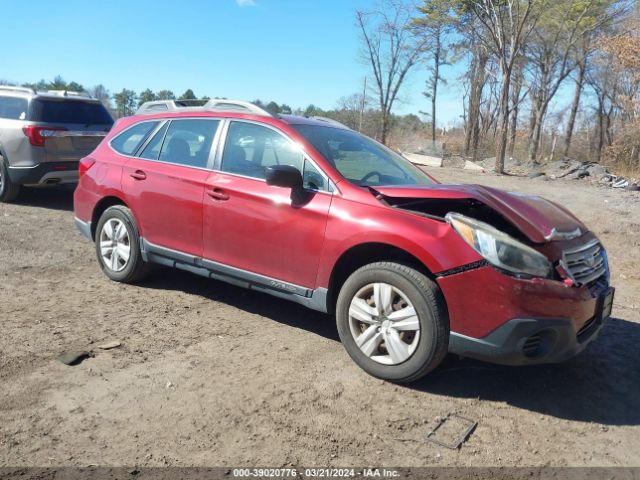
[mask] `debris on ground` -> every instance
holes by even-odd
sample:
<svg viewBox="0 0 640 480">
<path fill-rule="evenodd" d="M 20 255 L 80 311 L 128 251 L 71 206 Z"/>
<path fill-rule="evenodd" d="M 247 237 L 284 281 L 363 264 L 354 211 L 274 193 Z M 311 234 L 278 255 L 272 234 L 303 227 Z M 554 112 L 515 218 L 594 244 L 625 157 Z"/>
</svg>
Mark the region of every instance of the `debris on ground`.
<svg viewBox="0 0 640 480">
<path fill-rule="evenodd" d="M 95 356 L 92 352 L 84 351 L 74 351 L 70 352 L 63 352 L 55 358 L 62 363 L 69 366 L 74 366 L 79 364 L 83 361 L 88 358 L 92 358 Z"/>
<path fill-rule="evenodd" d="M 505 173 L 518 176 L 525 176 L 532 179 L 547 181 L 559 179 L 586 180 L 614 188 L 640 192 L 640 180 L 630 179 L 612 174 L 606 166 L 593 161 L 580 161 L 569 158 L 541 163 L 520 162 L 517 158 L 510 157 L 505 159 L 504 168 Z M 474 159 L 455 154 L 447 155 L 437 163 L 427 163 L 420 159 L 425 156 L 417 154 L 404 154 L 404 156 L 414 163 L 419 165 L 436 166 L 448 168 L 456 168 L 484 173 L 495 170 L 496 156 L 483 159 Z"/>
<path fill-rule="evenodd" d="M 97 346 L 97 348 L 104 350 L 109 350 L 115 348 L 117 348 L 121 346 L 121 342 L 116 340 L 115 341 L 111 341 Z"/>
<path fill-rule="evenodd" d="M 436 424 L 427 434 L 425 438 L 429 441 L 450 449 L 458 449 L 470 436 L 478 425 L 478 422 L 450 412 L 447 416 L 436 418 Z"/>
<path fill-rule="evenodd" d="M 485 173 L 485 168 L 482 166 L 478 164 L 468 160 L 466 160 L 463 169 L 467 170 L 478 171 L 482 173 Z"/>
<path fill-rule="evenodd" d="M 413 163 L 418 165 L 436 167 L 442 167 L 442 158 L 436 156 L 419 153 L 413 153 L 401 152 L 403 156 Z"/>
</svg>

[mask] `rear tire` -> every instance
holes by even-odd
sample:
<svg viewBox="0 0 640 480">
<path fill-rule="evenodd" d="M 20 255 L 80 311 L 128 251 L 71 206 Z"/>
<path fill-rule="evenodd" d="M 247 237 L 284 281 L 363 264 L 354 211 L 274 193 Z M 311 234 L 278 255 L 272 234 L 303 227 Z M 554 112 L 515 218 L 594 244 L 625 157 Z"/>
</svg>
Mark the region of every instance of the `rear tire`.
<svg viewBox="0 0 640 480">
<path fill-rule="evenodd" d="M 449 337 L 449 321 L 444 299 L 437 285 L 419 271 L 404 265 L 388 262 L 379 262 L 364 266 L 356 271 L 346 280 L 339 293 L 336 309 L 337 329 L 342 342 L 349 355 L 366 372 L 378 378 L 399 383 L 413 382 L 437 367 L 447 354 Z"/>
<path fill-rule="evenodd" d="M 103 272 L 112 280 L 123 283 L 134 283 L 144 278 L 149 270 L 148 265 L 143 261 L 140 249 L 140 239 L 137 224 L 130 209 L 121 205 L 116 205 L 106 209 L 100 218 L 96 229 L 95 240 L 96 252 L 98 260 Z"/>
<path fill-rule="evenodd" d="M 8 168 L 5 159 L 0 155 L 0 202 L 9 203 L 15 200 L 18 196 L 20 192 L 20 185 L 12 182 L 8 174 Z"/>
</svg>

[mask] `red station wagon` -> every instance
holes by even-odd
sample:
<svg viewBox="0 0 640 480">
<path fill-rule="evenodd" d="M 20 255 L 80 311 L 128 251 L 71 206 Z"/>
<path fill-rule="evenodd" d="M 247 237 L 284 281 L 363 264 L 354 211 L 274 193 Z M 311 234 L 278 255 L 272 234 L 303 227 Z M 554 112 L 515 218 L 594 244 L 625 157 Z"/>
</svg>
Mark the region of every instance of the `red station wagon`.
<svg viewBox="0 0 640 480">
<path fill-rule="evenodd" d="M 99 264 L 107 277 L 120 282 L 138 282 L 151 264 L 166 265 L 281 297 L 323 312 L 335 313 L 339 335 L 351 358 L 370 375 L 396 382 L 414 381 L 436 367 L 448 352 L 501 364 L 518 365 L 557 362 L 573 357 L 595 338 L 611 311 L 613 295 L 605 250 L 593 233 L 566 209 L 542 198 L 475 185 L 443 185 L 385 146 L 332 120 L 273 114 L 252 103 L 228 100 L 211 100 L 198 108 L 175 101 L 146 102 L 134 116 L 120 120 L 94 152 L 80 162 L 80 179 L 74 200 L 76 226 L 95 244 Z"/>
</svg>

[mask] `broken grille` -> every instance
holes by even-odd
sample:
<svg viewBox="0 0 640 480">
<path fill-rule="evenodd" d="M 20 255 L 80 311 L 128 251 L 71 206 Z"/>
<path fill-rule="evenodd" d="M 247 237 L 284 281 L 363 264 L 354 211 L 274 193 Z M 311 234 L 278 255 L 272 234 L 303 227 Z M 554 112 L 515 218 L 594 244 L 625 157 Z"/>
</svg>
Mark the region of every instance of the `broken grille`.
<svg viewBox="0 0 640 480">
<path fill-rule="evenodd" d="M 605 276 L 608 268 L 606 254 L 599 241 L 595 240 L 575 249 L 563 252 L 563 264 L 568 274 L 573 281 L 578 284 L 586 284 Z"/>
</svg>

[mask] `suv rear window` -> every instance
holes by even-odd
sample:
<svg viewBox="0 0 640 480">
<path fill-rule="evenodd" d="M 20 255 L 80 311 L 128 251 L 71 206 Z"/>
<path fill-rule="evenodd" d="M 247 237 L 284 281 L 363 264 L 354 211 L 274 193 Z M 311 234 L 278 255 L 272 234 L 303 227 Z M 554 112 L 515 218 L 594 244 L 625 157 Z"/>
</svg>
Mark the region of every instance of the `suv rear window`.
<svg viewBox="0 0 640 480">
<path fill-rule="evenodd" d="M 25 98 L 13 97 L 0 97 L 0 118 L 19 120 L 25 120 L 28 102 Z"/>
<path fill-rule="evenodd" d="M 52 123 L 71 124 L 98 125 L 112 125 L 114 121 L 102 103 L 80 101 L 35 99 L 31 103 L 30 120 L 34 121 Z"/>
<path fill-rule="evenodd" d="M 160 122 L 158 121 L 149 121 L 136 124 L 128 128 L 114 138 L 110 144 L 113 149 L 122 154 L 129 155 L 133 155 L 143 143 L 150 133 Z"/>
</svg>

